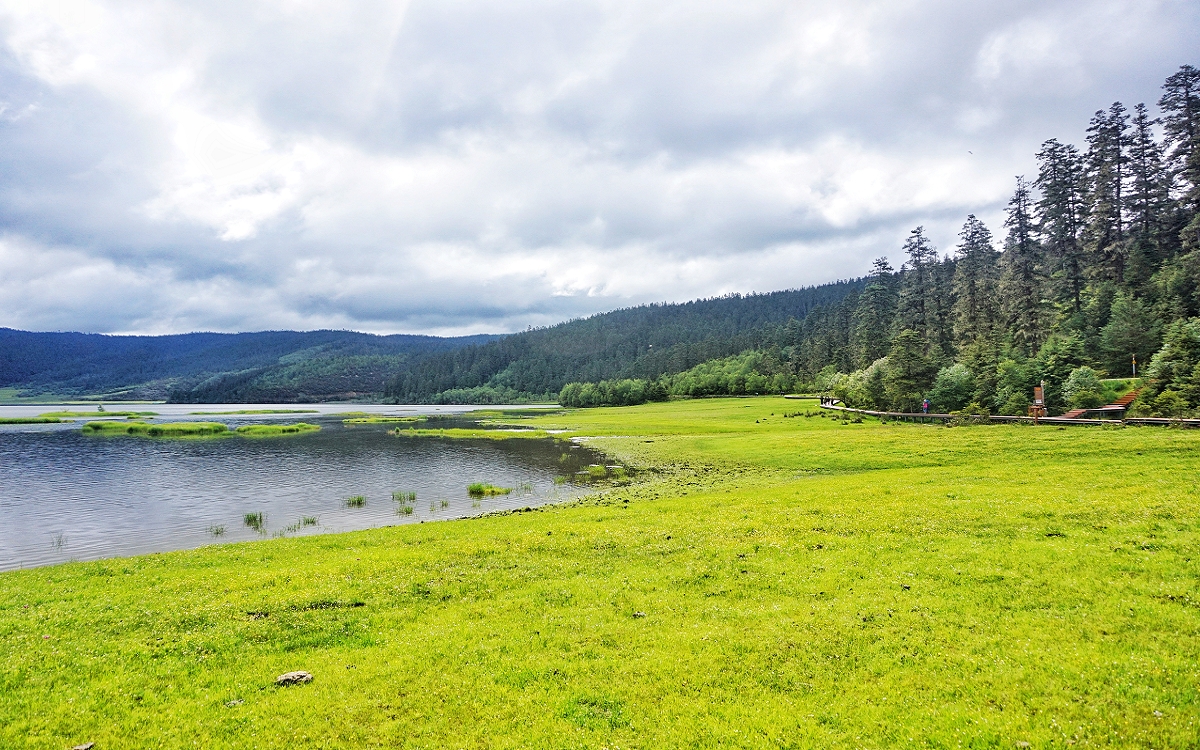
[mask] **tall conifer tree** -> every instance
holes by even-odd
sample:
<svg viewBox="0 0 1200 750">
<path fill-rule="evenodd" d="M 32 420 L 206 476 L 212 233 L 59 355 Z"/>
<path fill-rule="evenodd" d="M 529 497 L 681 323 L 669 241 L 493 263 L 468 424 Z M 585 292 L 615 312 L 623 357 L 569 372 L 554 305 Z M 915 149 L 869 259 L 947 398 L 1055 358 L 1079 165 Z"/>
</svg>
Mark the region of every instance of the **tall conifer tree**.
<svg viewBox="0 0 1200 750">
<path fill-rule="evenodd" d="M 911 330 L 920 335 L 927 348 L 935 344 L 938 325 L 936 320 L 937 312 L 933 299 L 936 283 L 934 275 L 938 258 L 936 249 L 925 235 L 923 226 L 918 226 L 910 234 L 904 245 L 904 251 L 908 257 L 902 268 L 901 284 L 895 325 L 896 331 Z"/>
<path fill-rule="evenodd" d="M 1109 109 L 1096 112 L 1088 128 L 1088 150 L 1085 157 L 1087 184 L 1087 221 L 1084 228 L 1085 246 L 1094 259 L 1092 264 L 1093 272 L 1098 278 L 1118 282 L 1123 280 L 1127 249 L 1124 244 L 1124 218 L 1123 214 L 1127 137 L 1129 126 L 1127 113 L 1121 102 L 1115 102 Z"/>
<path fill-rule="evenodd" d="M 896 305 L 896 296 L 894 280 L 894 270 L 885 256 L 874 261 L 867 285 L 860 295 L 854 312 L 852 341 L 857 366 L 861 368 L 886 355 L 891 345 L 891 336 L 887 334 L 892 328 Z"/>
<path fill-rule="evenodd" d="M 990 337 L 998 321 L 997 270 L 998 254 L 994 247 L 991 233 L 983 222 L 970 214 L 960 233 L 960 243 L 957 249 L 957 261 L 953 279 L 954 317 L 953 331 L 956 347 L 961 351 L 981 338 Z"/>
<path fill-rule="evenodd" d="M 1181 198 L 1182 218 L 1181 224 L 1185 226 L 1180 237 L 1185 251 L 1200 250 L 1200 70 L 1190 65 L 1184 65 L 1163 84 L 1163 94 L 1158 103 L 1161 111 L 1171 170 Z"/>
<path fill-rule="evenodd" d="M 1042 296 L 1042 281 L 1039 271 L 1041 249 L 1034 235 L 1030 189 L 1024 177 L 1018 177 L 1016 190 L 1008 205 L 1005 225 L 1008 230 L 1002 262 L 1000 285 L 1002 317 L 1011 336 L 1013 347 L 1025 357 L 1035 353 L 1045 339 Z"/>
<path fill-rule="evenodd" d="M 1128 224 L 1128 258 L 1127 281 L 1136 289 L 1144 285 L 1173 244 L 1172 239 L 1164 236 L 1169 223 L 1170 198 L 1169 191 L 1169 179 L 1163 163 L 1162 149 L 1154 138 L 1153 127 L 1157 121 L 1150 118 L 1143 103 L 1135 106 L 1130 136 L 1128 164 L 1129 184 L 1125 194 L 1126 206 L 1124 211 Z"/>
<path fill-rule="evenodd" d="M 1084 283 L 1084 260 L 1080 238 L 1084 209 L 1084 171 L 1082 158 L 1075 146 L 1052 139 L 1043 143 L 1037 155 L 1039 174 L 1034 184 L 1041 193 L 1036 206 L 1038 231 L 1049 254 L 1048 262 L 1058 301 L 1069 302 L 1073 310 L 1079 311 Z"/>
</svg>

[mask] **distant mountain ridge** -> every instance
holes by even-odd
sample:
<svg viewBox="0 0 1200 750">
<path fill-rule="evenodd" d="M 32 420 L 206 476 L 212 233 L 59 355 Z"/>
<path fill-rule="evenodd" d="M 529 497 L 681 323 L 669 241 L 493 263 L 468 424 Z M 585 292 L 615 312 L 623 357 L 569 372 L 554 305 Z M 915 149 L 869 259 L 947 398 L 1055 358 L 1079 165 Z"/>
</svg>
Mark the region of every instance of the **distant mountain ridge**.
<svg viewBox="0 0 1200 750">
<path fill-rule="evenodd" d="M 516 334 L 486 343 L 409 360 L 388 386 L 386 397 L 402 403 L 433 402 L 499 403 L 531 397 L 554 399 L 566 383 L 575 381 L 592 382 L 615 378 L 650 378 L 683 372 L 703 362 L 735 354 L 772 342 L 781 328 L 804 320 L 811 313 L 837 304 L 863 287 L 865 279 L 851 279 L 806 288 L 747 295 L 736 294 L 684 303 L 641 305 Z"/>
<path fill-rule="evenodd" d="M 248 333 L 194 333 L 159 336 L 119 336 L 99 334 L 29 332 L 0 327 L 0 388 L 15 388 L 29 394 L 50 393 L 68 396 L 103 396 L 110 399 L 170 399 L 186 402 L 204 402 L 207 395 L 226 395 L 230 379 L 235 380 L 244 401 L 311 401 L 381 393 L 386 382 L 407 358 L 491 341 L 494 334 L 449 338 L 414 335 L 381 336 L 349 331 L 268 331 Z"/>
<path fill-rule="evenodd" d="M 410 335 L 381 336 L 347 331 L 269 331 L 237 334 L 197 333 L 160 336 L 120 336 L 74 333 L 37 333 L 0 328 L 0 388 L 15 388 L 25 395 L 48 394 L 116 400 L 167 400 L 179 403 L 283 403 L 359 399 L 443 403 L 494 403 L 554 399 L 565 383 L 613 378 L 651 378 L 685 371 L 700 363 L 764 345 L 784 326 L 856 293 L 865 282 L 856 279 L 800 289 L 625 308 L 510 335 L 482 335 L 452 338 Z"/>
</svg>

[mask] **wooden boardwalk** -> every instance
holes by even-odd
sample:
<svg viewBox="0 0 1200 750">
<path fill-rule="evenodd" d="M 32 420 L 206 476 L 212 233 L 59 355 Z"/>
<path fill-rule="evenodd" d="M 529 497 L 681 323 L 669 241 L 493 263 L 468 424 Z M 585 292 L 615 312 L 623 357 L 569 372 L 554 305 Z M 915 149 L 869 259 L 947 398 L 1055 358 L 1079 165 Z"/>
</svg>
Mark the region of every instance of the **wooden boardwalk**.
<svg viewBox="0 0 1200 750">
<path fill-rule="evenodd" d="M 1057 425 L 1096 426 L 1115 425 L 1200 427 L 1200 419 L 1168 418 L 1159 418 L 1151 417 L 1115 419 L 1085 418 L 1063 416 L 1035 418 L 1024 416 L 989 415 L 986 420 L 993 423 L 1023 423 Z M 946 422 L 963 418 L 955 415 L 939 413 L 911 413 L 867 410 L 847 407 L 834 400 L 821 402 L 820 408 L 831 410 L 876 417 L 881 419 L 923 423 L 931 423 Z M 986 418 L 979 416 L 971 418 L 981 420 Z M 1132 402 L 1132 397 L 1125 405 Z"/>
</svg>

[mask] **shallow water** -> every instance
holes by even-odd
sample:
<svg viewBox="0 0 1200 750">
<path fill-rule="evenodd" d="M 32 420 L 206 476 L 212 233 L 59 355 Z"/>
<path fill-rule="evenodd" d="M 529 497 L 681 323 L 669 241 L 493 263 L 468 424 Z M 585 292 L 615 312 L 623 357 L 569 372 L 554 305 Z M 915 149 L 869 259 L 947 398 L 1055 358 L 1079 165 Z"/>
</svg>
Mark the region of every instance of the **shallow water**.
<svg viewBox="0 0 1200 750">
<path fill-rule="evenodd" d="M 274 438 L 164 439 L 142 437 L 82 435 L 79 424 L 0 426 L 0 570 L 198 547 L 210 543 L 332 532 L 454 518 L 566 500 L 587 488 L 554 482 L 602 459 L 588 449 L 550 440 L 453 440 L 394 437 L 387 432 L 396 425 L 347 425 L 326 413 L 216 417 L 231 426 L 285 420 L 321 424 L 321 432 Z M 154 407 L 121 407 L 161 413 L 156 421 L 215 418 L 187 416 L 187 412 L 228 410 L 215 407 Z M 468 483 L 487 482 L 516 489 L 511 495 L 472 500 L 467 494 Z M 399 514 L 392 492 L 416 492 L 412 515 Z M 244 515 L 263 512 L 266 524 L 260 531 L 245 525 Z M 364 507 L 346 507 L 346 497 L 365 495 Z M 380 407 L 381 413 L 415 413 L 411 407 Z M 448 413 L 463 411 L 452 407 L 426 407 L 418 411 Z M 317 525 L 303 526 L 303 516 L 318 518 Z M 1 407 L 0 416 L 15 416 L 13 407 Z M 32 414 L 58 409 L 39 405 Z M 339 405 L 336 411 L 361 410 Z"/>
</svg>

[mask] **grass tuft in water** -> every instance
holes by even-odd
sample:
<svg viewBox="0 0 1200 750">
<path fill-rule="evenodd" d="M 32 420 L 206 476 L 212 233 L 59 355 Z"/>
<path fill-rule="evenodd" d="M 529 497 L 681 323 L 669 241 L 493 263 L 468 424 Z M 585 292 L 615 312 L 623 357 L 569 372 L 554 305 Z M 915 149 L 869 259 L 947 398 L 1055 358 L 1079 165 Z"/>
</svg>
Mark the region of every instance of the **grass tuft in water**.
<svg viewBox="0 0 1200 750">
<path fill-rule="evenodd" d="M 86 434 L 125 434 L 158 437 L 215 436 L 229 433 L 228 427 L 222 423 L 208 422 L 190 422 L 151 424 L 143 422 L 94 421 L 83 424 L 82 431 Z"/>
<path fill-rule="evenodd" d="M 248 513 L 243 515 L 244 526 L 251 528 L 260 533 L 263 532 L 265 525 L 265 514 L 262 512 Z"/>
<path fill-rule="evenodd" d="M 215 537 L 223 536 L 226 532 L 226 527 L 223 525 L 210 525 L 207 529 L 207 533 Z"/>
<path fill-rule="evenodd" d="M 38 416 L 40 417 L 8 417 L 0 418 L 0 425 L 17 424 L 36 424 L 59 423 L 64 421 L 56 417 Z"/>
<path fill-rule="evenodd" d="M 409 504 L 415 503 L 417 499 L 417 495 L 415 492 L 393 491 L 392 495 L 392 499 L 397 502 Z"/>
<path fill-rule="evenodd" d="M 343 500 L 343 504 L 345 507 L 360 508 L 365 506 L 366 502 L 365 496 L 361 495 L 354 495 L 356 496 L 351 496 Z"/>
<path fill-rule="evenodd" d="M 488 483 L 472 483 L 467 487 L 468 495 L 474 498 L 504 495 L 512 494 L 513 488 L 503 487 L 498 486 Z"/>
<path fill-rule="evenodd" d="M 318 517 L 314 516 L 302 516 L 300 521 L 303 526 L 316 526 L 318 523 Z"/>
<path fill-rule="evenodd" d="M 294 423 L 296 424 L 274 425 L 270 424 L 241 426 L 236 429 L 237 434 L 247 437 L 267 437 L 296 434 L 319 431 L 321 426 L 305 423 Z"/>
<path fill-rule="evenodd" d="M 414 511 L 414 506 L 405 504 L 401 505 L 397 508 L 397 514 L 403 516 L 412 515 Z"/>
</svg>

